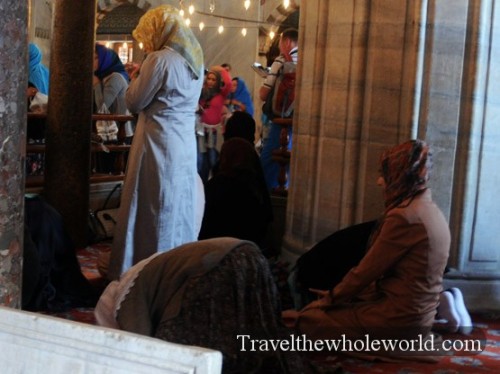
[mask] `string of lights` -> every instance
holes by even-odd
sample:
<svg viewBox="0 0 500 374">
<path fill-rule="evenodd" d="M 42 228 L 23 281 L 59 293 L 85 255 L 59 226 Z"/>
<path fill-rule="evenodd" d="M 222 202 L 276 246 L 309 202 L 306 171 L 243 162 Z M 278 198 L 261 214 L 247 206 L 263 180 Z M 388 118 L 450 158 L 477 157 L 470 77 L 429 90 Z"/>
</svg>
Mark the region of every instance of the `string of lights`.
<svg viewBox="0 0 500 374">
<path fill-rule="evenodd" d="M 246 19 L 237 17 L 225 16 L 225 15 L 209 13 L 201 11 L 195 10 L 195 13 L 204 16 L 211 16 L 217 18 L 235 21 L 237 21 L 254 24 L 261 25 L 265 25 L 276 26 L 284 24 L 282 22 L 276 23 L 278 22 L 258 21 L 260 20 Z"/>
<path fill-rule="evenodd" d="M 271 26 L 271 29 L 268 34 L 269 38 L 273 39 L 275 35 L 273 28 L 283 25 L 281 22 L 273 22 L 229 16 L 215 13 L 216 8 L 216 4 L 215 0 L 209 0 L 209 12 L 196 9 L 192 1 L 188 7 L 184 4 L 185 0 L 179 0 L 180 15 L 185 18 L 185 22 L 189 27 L 191 24 L 191 16 L 196 13 L 197 15 L 216 18 L 220 21 L 218 28 L 219 35 L 224 31 L 224 26 L 223 22 L 224 20 L 240 22 L 245 25 L 248 24 Z M 243 5 L 246 12 L 251 6 L 251 0 L 244 0 Z M 290 0 L 283 0 L 283 8 L 286 9 L 290 6 Z M 204 22 L 200 21 L 198 25 L 201 32 L 206 26 Z M 241 30 L 241 35 L 246 36 L 247 30 L 244 25 Z"/>
</svg>

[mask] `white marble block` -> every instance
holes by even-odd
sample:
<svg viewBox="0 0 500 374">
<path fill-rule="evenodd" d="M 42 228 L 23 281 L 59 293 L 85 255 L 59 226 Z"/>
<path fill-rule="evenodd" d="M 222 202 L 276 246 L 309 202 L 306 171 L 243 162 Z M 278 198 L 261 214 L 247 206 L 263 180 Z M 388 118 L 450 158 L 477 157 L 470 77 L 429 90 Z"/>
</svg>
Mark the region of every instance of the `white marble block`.
<svg viewBox="0 0 500 374">
<path fill-rule="evenodd" d="M 221 372 L 222 356 L 220 352 L 203 348 L 170 343 L 161 340 L 116 330 L 99 327 L 34 313 L 26 312 L 0 306 L 0 360 L 3 373 L 49 373 L 53 374 L 102 373 L 145 373 L 149 374 L 160 373 L 199 373 L 208 374 Z"/>
</svg>

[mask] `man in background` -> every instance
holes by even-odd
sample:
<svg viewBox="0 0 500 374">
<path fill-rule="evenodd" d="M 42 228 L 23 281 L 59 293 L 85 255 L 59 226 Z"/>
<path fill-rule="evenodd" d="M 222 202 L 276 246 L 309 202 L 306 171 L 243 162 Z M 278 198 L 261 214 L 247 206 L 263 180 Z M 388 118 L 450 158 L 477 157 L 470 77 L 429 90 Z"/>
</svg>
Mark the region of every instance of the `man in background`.
<svg viewBox="0 0 500 374">
<path fill-rule="evenodd" d="M 260 89 L 259 94 L 260 98 L 263 102 L 273 99 L 268 95 L 272 91 L 276 91 L 275 86 L 279 77 L 282 73 L 284 64 L 289 61 L 296 65 L 298 60 L 298 30 L 290 27 L 282 32 L 279 43 L 280 55 L 276 57 L 271 66 L 271 70 Z M 272 151 L 280 147 L 280 137 L 281 127 L 275 123 L 271 123 L 271 128 L 260 155 L 267 186 L 271 191 L 278 186 L 278 178 L 280 167 L 278 163 L 272 160 Z M 288 149 L 291 150 L 292 136 L 292 131 L 290 127 L 288 130 L 289 142 Z"/>
</svg>

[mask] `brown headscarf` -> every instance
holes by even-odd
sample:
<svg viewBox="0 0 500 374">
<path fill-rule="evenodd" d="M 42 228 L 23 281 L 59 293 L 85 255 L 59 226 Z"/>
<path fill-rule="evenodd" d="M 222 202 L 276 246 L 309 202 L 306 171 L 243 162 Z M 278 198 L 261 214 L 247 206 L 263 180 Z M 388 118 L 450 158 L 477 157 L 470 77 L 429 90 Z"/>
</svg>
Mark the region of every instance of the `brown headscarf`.
<svg viewBox="0 0 500 374">
<path fill-rule="evenodd" d="M 385 186 L 384 195 L 386 211 L 401 204 L 404 201 L 416 195 L 427 188 L 427 184 L 431 167 L 431 154 L 428 146 L 423 140 L 411 140 L 396 146 L 382 153 L 380 163 L 381 174 L 385 182 Z"/>
<path fill-rule="evenodd" d="M 137 26 L 132 33 L 133 37 L 139 42 L 143 43 L 146 50 L 157 51 L 166 48 L 171 48 L 180 54 L 186 61 L 196 78 L 200 78 L 200 74 L 203 66 L 203 54 L 201 46 L 191 30 L 180 15 L 179 10 L 172 6 L 168 5 L 161 5 L 148 11 L 141 17 Z"/>
</svg>

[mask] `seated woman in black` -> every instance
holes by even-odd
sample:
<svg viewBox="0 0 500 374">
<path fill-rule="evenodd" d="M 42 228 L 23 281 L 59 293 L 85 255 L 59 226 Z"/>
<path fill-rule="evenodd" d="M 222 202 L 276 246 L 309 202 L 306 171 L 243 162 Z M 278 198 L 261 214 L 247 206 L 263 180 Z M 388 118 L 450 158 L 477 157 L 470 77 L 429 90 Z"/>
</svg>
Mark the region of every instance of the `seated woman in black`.
<svg viewBox="0 0 500 374">
<path fill-rule="evenodd" d="M 233 113 L 231 117 L 227 120 L 224 133 L 224 141 L 237 137 L 245 139 L 253 145 L 255 140 L 255 136 L 256 126 L 255 121 L 250 114 L 245 112 L 238 111 Z"/>
<path fill-rule="evenodd" d="M 241 138 L 233 138 L 224 142 L 220 156 L 220 163 L 217 174 L 206 183 L 205 190 L 205 210 L 199 239 L 204 239 L 227 236 L 253 241 L 262 248 L 269 224 L 272 219 L 272 210 L 269 195 L 266 188 L 258 156 L 251 143 Z"/>
</svg>

